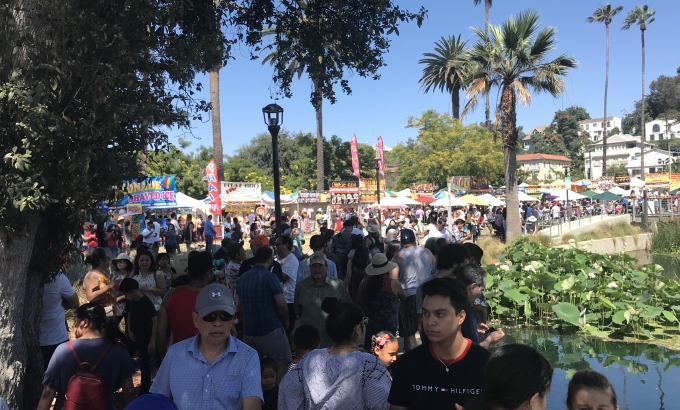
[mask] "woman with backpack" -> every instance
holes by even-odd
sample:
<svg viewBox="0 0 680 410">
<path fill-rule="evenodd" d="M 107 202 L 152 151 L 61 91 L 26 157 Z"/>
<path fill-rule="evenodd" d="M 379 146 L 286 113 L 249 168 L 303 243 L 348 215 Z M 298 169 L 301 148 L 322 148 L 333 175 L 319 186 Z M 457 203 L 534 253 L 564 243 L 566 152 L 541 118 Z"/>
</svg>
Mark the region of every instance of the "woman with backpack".
<svg viewBox="0 0 680 410">
<path fill-rule="evenodd" d="M 116 398 L 113 393 L 122 387 L 124 405 L 134 400 L 134 388 L 132 379 L 136 366 L 125 347 L 119 342 L 122 334 L 113 318 L 107 318 L 105 310 L 100 304 L 92 302 L 81 306 L 75 311 L 73 330 L 77 340 L 66 342 L 58 346 L 51 359 L 43 378 L 43 390 L 37 410 L 49 410 L 53 400 L 57 395 L 55 410 L 114 410 Z"/>
</svg>

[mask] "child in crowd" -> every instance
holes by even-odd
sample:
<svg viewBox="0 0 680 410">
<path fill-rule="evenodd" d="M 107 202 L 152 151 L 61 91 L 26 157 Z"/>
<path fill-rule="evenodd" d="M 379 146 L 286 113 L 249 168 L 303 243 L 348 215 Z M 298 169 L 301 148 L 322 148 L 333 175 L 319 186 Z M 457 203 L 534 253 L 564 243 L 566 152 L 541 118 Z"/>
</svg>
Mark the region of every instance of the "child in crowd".
<svg viewBox="0 0 680 410">
<path fill-rule="evenodd" d="M 264 401 L 262 406 L 262 410 L 276 410 L 278 406 L 278 395 L 279 389 L 276 383 L 277 381 L 277 363 L 271 358 L 264 356 L 260 359 L 261 377 L 261 383 Z"/>
<path fill-rule="evenodd" d="M 139 290 L 139 283 L 135 280 L 131 278 L 124 278 L 119 286 L 119 291 L 123 293 L 127 301 L 127 308 L 128 314 L 126 324 L 130 328 L 128 329 L 130 339 L 135 342 L 139 352 L 138 362 L 141 374 L 141 385 L 140 394 L 144 394 L 148 393 L 151 386 L 151 371 L 150 358 L 155 350 L 156 309 L 150 299 Z"/>
<path fill-rule="evenodd" d="M 613 387 L 607 378 L 603 375 L 595 371 L 589 370 L 581 370 L 574 374 L 569 383 L 566 402 L 568 410 L 618 410 L 617 397 Z"/>
<path fill-rule="evenodd" d="M 371 352 L 384 364 L 391 373 L 391 366 L 396 362 L 399 345 L 397 338 L 390 332 L 386 331 L 382 331 L 371 337 L 372 343 Z"/>
<path fill-rule="evenodd" d="M 320 335 L 317 329 L 310 325 L 301 325 L 295 329 L 293 338 L 294 350 L 295 353 L 294 358 L 288 370 L 292 369 L 307 353 L 320 347 Z"/>
</svg>

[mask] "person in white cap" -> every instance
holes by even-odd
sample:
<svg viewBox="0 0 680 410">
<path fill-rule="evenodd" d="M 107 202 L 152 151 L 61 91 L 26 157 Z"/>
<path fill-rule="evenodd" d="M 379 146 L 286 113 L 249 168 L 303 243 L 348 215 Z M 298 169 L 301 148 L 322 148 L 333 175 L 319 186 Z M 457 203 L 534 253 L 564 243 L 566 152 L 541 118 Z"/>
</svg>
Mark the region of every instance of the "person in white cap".
<svg viewBox="0 0 680 410">
<path fill-rule="evenodd" d="M 170 346 L 149 392 L 167 396 L 182 410 L 221 408 L 251 410 L 260 409 L 263 401 L 259 359 L 256 351 L 230 334 L 234 319 L 235 305 L 231 292 L 225 285 L 211 284 L 204 287 L 197 296 L 195 310 L 191 315 L 200 334 Z"/>
</svg>

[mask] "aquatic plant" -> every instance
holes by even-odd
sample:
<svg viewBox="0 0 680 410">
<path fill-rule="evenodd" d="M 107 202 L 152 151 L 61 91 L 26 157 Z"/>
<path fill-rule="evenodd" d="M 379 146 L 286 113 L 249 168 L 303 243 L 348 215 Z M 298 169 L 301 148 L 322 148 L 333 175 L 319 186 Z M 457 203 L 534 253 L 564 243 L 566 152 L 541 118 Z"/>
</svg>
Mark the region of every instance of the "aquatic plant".
<svg viewBox="0 0 680 410">
<path fill-rule="evenodd" d="M 664 276 L 662 267 L 658 265 L 636 268 L 635 259 L 625 254 L 613 255 L 601 255 L 578 249 L 575 242 L 571 240 L 569 248 L 549 248 L 524 240 L 519 240 L 506 249 L 499 259 L 499 263 L 487 266 L 487 290 L 486 295 L 491 317 L 503 321 L 520 322 L 556 328 L 575 326 L 588 333 L 598 336 L 620 337 L 625 334 L 651 338 L 655 335 L 677 335 L 679 322 L 677 316 L 680 311 L 680 283 Z"/>
<path fill-rule="evenodd" d="M 657 230 L 651 236 L 650 250 L 654 253 L 665 254 L 675 254 L 680 253 L 680 221 L 673 220 L 666 222 L 661 222 L 657 223 Z"/>
</svg>

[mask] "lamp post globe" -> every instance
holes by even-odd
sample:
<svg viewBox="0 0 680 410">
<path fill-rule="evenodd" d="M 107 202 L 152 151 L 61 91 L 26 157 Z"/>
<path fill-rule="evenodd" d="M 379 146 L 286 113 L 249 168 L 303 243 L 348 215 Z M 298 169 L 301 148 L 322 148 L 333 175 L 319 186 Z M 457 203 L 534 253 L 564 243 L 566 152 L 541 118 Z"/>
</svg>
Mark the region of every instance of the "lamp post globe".
<svg viewBox="0 0 680 410">
<path fill-rule="evenodd" d="M 278 238 L 281 234 L 281 228 L 282 224 L 281 217 L 281 206 L 280 197 L 281 193 L 280 184 L 279 156 L 278 147 L 278 138 L 280 127 L 283 122 L 283 108 L 276 104 L 269 104 L 262 109 L 263 116 L 265 124 L 268 126 L 268 130 L 272 137 L 272 151 L 273 173 L 274 185 L 275 219 L 276 223 L 275 232 Z"/>
</svg>

